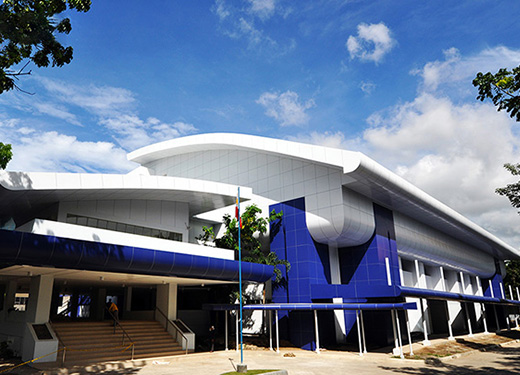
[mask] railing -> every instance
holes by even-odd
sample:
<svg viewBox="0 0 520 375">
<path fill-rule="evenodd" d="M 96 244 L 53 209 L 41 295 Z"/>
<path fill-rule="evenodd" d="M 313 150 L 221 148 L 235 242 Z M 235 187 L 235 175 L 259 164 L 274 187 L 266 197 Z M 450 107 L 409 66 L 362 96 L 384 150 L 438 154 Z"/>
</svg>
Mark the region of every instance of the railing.
<svg viewBox="0 0 520 375">
<path fill-rule="evenodd" d="M 179 334 L 185 341 L 186 354 L 188 354 L 188 338 L 184 335 L 182 331 L 174 322 L 169 319 L 168 318 L 165 313 L 160 310 L 160 309 L 156 307 L 155 312 L 159 312 L 165 321 L 165 328 L 167 332 L 168 330 L 168 324 L 172 326 L 174 329 L 175 334 L 174 338 L 178 343 L 179 341 L 178 340 Z M 158 321 L 155 313 L 155 319 Z"/>
<path fill-rule="evenodd" d="M 59 344 L 63 347 L 62 364 L 62 366 L 65 362 L 65 360 L 67 348 L 64 343 L 61 339 L 58 333 L 54 327 L 53 326 L 53 331 L 55 335 L 58 340 Z M 50 319 L 49 322 L 52 328 L 52 322 Z"/>
<path fill-rule="evenodd" d="M 125 344 L 125 337 L 127 338 L 130 343 L 130 345 L 132 349 L 131 359 L 133 360 L 134 358 L 134 354 L 135 344 L 126 331 L 120 323 L 118 318 L 115 317 L 109 309 L 105 306 L 105 309 L 109 314 L 112 318 L 114 322 L 114 335 L 116 331 L 116 325 L 121 329 L 122 333 L 122 346 L 126 345 Z"/>
</svg>

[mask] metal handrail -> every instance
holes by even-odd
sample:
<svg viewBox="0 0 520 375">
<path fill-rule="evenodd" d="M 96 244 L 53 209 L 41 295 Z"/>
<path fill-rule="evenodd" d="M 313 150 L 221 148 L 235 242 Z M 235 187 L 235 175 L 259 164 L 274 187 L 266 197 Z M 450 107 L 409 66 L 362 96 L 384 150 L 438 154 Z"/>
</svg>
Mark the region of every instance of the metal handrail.
<svg viewBox="0 0 520 375">
<path fill-rule="evenodd" d="M 62 364 L 63 365 L 65 361 L 66 352 L 67 348 L 66 346 L 60 337 L 58 333 L 54 327 L 53 326 L 53 331 L 55 335 L 58 340 L 58 342 L 62 345 L 63 349 Z M 52 327 L 52 322 L 53 321 L 49 320 L 49 323 Z"/>
<path fill-rule="evenodd" d="M 181 329 L 172 321 L 166 316 L 166 314 L 157 307 L 156 307 L 155 311 L 158 311 L 164 318 L 167 323 L 165 328 L 168 330 L 168 323 L 175 329 L 175 333 L 176 335 L 175 337 L 176 341 L 179 333 L 185 341 L 186 345 L 185 347 L 186 349 L 186 354 L 188 354 L 188 339 L 183 333 Z"/>
<path fill-rule="evenodd" d="M 132 353 L 131 360 L 134 360 L 134 352 L 135 344 L 134 342 L 120 323 L 118 319 L 114 316 L 110 310 L 105 306 L 105 310 L 107 311 L 114 321 L 115 325 L 114 326 L 114 333 L 115 335 L 116 325 L 121 329 L 122 333 L 122 345 L 126 344 L 125 343 L 125 336 L 126 336 L 128 340 L 131 344 L 130 344 L 132 348 Z"/>
</svg>

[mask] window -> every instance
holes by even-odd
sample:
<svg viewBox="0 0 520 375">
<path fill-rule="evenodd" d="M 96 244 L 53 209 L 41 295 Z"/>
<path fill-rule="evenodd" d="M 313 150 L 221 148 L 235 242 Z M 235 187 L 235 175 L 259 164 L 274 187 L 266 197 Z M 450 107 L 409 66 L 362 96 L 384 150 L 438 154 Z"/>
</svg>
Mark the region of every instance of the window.
<svg viewBox="0 0 520 375">
<path fill-rule="evenodd" d="M 15 296 L 14 304 L 13 306 L 16 311 L 26 311 L 27 303 L 28 303 L 29 295 L 28 293 L 16 293 Z"/>
<path fill-rule="evenodd" d="M 66 222 L 70 224 L 76 224 L 95 228 L 112 230 L 125 233 L 136 234 L 145 236 L 170 240 L 182 242 L 182 233 L 173 232 L 128 224 L 105 220 L 92 218 L 73 214 L 67 214 Z"/>
</svg>

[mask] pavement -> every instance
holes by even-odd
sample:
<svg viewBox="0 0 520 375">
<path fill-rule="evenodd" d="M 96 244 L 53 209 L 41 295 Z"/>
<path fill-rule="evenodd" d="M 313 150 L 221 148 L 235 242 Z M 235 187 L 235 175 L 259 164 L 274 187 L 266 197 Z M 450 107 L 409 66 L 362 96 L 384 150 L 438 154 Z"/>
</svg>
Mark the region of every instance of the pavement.
<svg viewBox="0 0 520 375">
<path fill-rule="evenodd" d="M 520 374 L 520 342 L 513 341 L 508 343 L 481 351 L 478 350 L 444 359 L 430 358 L 426 360 L 414 360 L 394 358 L 387 352 L 367 353 L 362 356 L 354 352 L 322 350 L 319 354 L 294 348 L 282 348 L 279 353 L 266 349 L 244 350 L 244 362 L 249 369 L 286 369 L 290 375 L 326 375 L 336 373 L 371 375 L 376 374 L 419 374 L 489 375 L 494 374 L 501 375 Z M 6 373 L 12 374 L 81 375 L 89 374 L 124 375 L 181 375 L 202 374 L 215 375 L 234 370 L 233 364 L 240 363 L 240 352 L 234 351 L 218 351 L 211 353 L 196 353 L 185 356 L 164 357 L 155 359 L 108 363 L 83 367 L 53 368 L 48 365 L 35 369 L 24 366 Z"/>
</svg>

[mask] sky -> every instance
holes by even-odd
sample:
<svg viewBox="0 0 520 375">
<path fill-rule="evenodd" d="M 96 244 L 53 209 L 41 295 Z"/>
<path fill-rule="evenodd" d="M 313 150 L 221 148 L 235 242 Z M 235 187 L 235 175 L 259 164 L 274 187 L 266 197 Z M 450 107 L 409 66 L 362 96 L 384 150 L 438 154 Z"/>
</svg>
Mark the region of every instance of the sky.
<svg viewBox="0 0 520 375">
<path fill-rule="evenodd" d="M 212 132 L 238 132 L 360 151 L 514 246 L 520 246 L 520 216 L 505 198 L 495 194 L 494 189 L 516 180 L 502 167 L 505 162 L 520 162 L 520 126 L 488 102 L 477 101 L 472 81 L 477 72 L 495 72 L 502 67 L 512 68 L 520 65 L 520 2 L 511 0 L 433 1 L 246 0 L 148 1 L 94 0 L 89 13 L 66 12 L 74 28 L 69 35 L 59 37 L 62 43 L 74 47 L 74 60 L 62 68 L 38 68 L 30 64 L 31 75 L 20 79 L 18 85 L 33 96 L 17 90 L 0 95 L 0 141 L 12 144 L 14 155 L 8 170 L 61 172 L 126 173 L 137 166 L 126 160 L 127 153 L 143 146 L 182 136 Z"/>
</svg>

